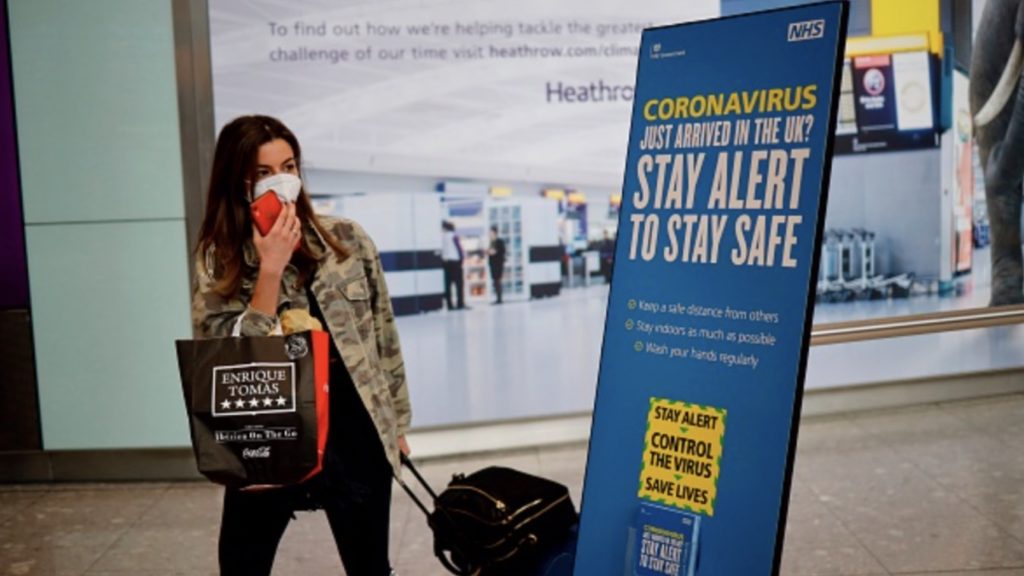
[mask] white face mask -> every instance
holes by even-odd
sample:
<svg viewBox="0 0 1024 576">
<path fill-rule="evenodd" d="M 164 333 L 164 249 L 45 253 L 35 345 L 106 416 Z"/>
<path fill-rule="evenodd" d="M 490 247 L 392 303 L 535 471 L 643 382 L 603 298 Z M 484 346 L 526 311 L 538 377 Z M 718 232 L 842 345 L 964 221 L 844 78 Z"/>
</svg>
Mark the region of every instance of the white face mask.
<svg viewBox="0 0 1024 576">
<path fill-rule="evenodd" d="M 253 192 L 253 201 L 266 193 L 272 191 L 280 198 L 282 202 L 295 202 L 299 195 L 302 186 L 302 182 L 300 178 L 294 175 L 287 173 L 280 173 L 260 180 L 255 186 Z"/>
</svg>

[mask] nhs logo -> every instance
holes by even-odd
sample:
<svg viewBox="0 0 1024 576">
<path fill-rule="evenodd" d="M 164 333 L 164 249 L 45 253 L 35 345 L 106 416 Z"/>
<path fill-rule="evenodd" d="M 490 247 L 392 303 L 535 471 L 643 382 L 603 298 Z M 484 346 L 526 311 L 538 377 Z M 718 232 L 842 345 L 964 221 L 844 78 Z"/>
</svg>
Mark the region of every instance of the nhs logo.
<svg viewBox="0 0 1024 576">
<path fill-rule="evenodd" d="M 788 41 L 792 42 L 822 38 L 824 33 L 825 23 L 823 19 L 791 23 L 788 29 Z"/>
</svg>

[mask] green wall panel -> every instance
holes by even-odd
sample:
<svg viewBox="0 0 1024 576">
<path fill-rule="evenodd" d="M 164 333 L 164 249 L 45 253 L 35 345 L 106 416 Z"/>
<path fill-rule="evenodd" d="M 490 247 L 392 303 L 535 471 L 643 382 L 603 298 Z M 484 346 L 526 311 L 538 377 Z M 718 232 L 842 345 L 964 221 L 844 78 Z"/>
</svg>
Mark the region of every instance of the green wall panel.
<svg viewBox="0 0 1024 576">
<path fill-rule="evenodd" d="M 177 372 L 174 338 L 191 338 L 184 221 L 28 226 L 27 237 L 44 449 L 48 450 L 177 446 L 189 446 L 187 423 Z"/>
<path fill-rule="evenodd" d="M 24 198 L 26 223 L 98 221 L 184 217 L 184 211 L 171 4 L 170 0 L 10 0 L 9 5 L 14 84 Z"/>
</svg>

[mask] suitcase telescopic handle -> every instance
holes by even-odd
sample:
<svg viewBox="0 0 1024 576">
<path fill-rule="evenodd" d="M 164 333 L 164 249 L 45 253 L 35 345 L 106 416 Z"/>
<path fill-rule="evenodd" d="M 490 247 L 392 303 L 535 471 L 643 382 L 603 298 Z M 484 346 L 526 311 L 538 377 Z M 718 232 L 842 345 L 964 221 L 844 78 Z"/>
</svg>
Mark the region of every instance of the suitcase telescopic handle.
<svg viewBox="0 0 1024 576">
<path fill-rule="evenodd" d="M 422 476 L 409 458 L 404 453 L 400 453 L 400 458 L 401 464 L 408 468 L 416 478 L 420 484 L 428 493 L 435 503 L 438 496 L 426 480 Z M 396 474 L 395 479 L 414 502 L 429 519 L 431 513 L 419 498 L 400 476 Z"/>
<path fill-rule="evenodd" d="M 460 576 L 479 576 L 480 568 L 471 568 L 461 569 L 452 562 L 445 553 L 444 547 L 435 538 L 435 555 L 450 573 Z M 421 475 L 411 460 L 404 453 L 400 453 L 401 464 L 410 470 L 424 489 L 428 492 L 436 506 L 438 496 L 426 480 Z M 431 516 L 430 512 L 419 498 L 400 476 L 396 474 L 395 479 L 429 520 Z M 446 510 L 441 508 L 437 511 L 445 517 L 450 519 Z"/>
</svg>

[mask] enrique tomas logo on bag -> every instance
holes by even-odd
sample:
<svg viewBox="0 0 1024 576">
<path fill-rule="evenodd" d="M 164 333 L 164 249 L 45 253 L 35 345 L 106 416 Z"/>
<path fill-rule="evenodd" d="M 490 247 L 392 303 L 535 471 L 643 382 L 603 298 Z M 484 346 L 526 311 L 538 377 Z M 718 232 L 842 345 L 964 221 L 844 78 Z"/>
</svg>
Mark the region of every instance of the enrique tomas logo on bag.
<svg viewBox="0 0 1024 576">
<path fill-rule="evenodd" d="M 213 368 L 212 407 L 212 416 L 239 416 L 295 412 L 296 408 L 295 369 L 292 363 L 253 363 L 241 365 L 219 366 Z"/>
</svg>

